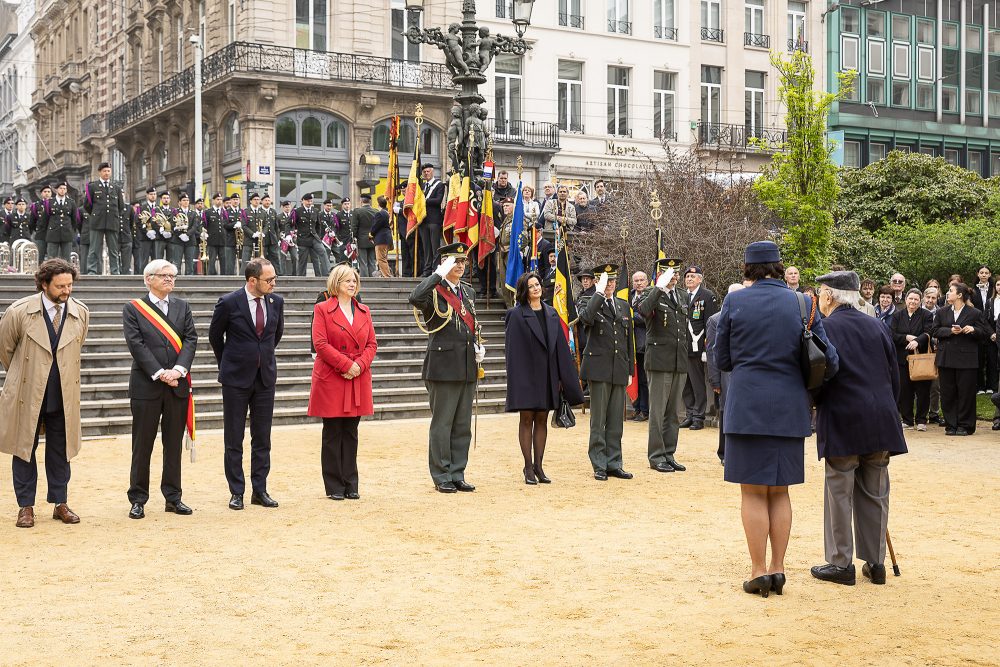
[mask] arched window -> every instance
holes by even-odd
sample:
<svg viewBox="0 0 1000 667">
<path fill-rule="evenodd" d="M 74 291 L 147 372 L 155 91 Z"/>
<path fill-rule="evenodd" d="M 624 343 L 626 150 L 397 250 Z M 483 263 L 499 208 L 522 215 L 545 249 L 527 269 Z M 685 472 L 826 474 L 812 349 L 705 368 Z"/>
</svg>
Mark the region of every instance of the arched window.
<svg viewBox="0 0 1000 667">
<path fill-rule="evenodd" d="M 413 153 L 415 149 L 416 126 L 412 118 L 401 118 L 398 148 L 401 153 Z M 439 155 L 440 131 L 434 127 L 425 122 L 422 127 L 421 148 L 421 155 Z M 392 119 L 386 119 L 376 124 L 373 129 L 373 149 L 377 152 L 389 152 L 389 127 Z"/>
<path fill-rule="evenodd" d="M 203 124 L 202 129 L 202 151 L 203 169 L 210 169 L 211 151 L 211 143 L 207 124 Z"/>
<path fill-rule="evenodd" d="M 347 129 L 345 125 L 337 119 L 333 119 L 326 127 L 326 146 L 329 148 L 335 148 L 342 149 L 347 148 Z"/>
<path fill-rule="evenodd" d="M 140 150 L 135 157 L 135 165 L 137 177 L 136 189 L 146 187 L 148 184 L 148 168 L 144 151 Z"/>
<path fill-rule="evenodd" d="M 276 144 L 297 146 L 297 128 L 295 120 L 288 116 L 282 116 L 275 124 Z"/>
<path fill-rule="evenodd" d="M 301 142 L 303 146 L 322 147 L 322 124 L 320 120 L 314 116 L 308 116 L 302 122 L 302 140 Z"/>
<path fill-rule="evenodd" d="M 225 154 L 237 153 L 241 149 L 240 126 L 236 113 L 231 113 L 226 118 L 223 124 L 223 150 Z"/>
</svg>

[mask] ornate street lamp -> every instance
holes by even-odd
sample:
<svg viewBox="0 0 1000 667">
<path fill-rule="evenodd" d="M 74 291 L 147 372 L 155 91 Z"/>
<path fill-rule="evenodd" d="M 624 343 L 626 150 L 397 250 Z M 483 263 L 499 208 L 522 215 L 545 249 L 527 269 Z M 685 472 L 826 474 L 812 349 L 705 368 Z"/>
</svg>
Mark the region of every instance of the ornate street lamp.
<svg viewBox="0 0 1000 667">
<path fill-rule="evenodd" d="M 517 34 L 517 38 L 491 34 L 488 28 L 477 26 L 475 0 L 462 0 L 463 19 L 461 24 L 452 23 L 444 33 L 438 26 L 422 29 L 418 26 L 418 16 L 424 7 L 424 0 L 405 0 L 410 19 L 409 27 L 403 35 L 413 44 L 424 43 L 434 45 L 442 51 L 453 81 L 461 90 L 456 94 L 447 135 L 449 156 L 454 169 L 472 176 L 481 174 L 487 146 L 485 122 L 488 116 L 484 98 L 479 92 L 479 86 L 487 82 L 484 72 L 488 69 L 495 55 L 502 52 L 523 55 L 530 47 L 522 37 L 529 24 L 535 0 L 512 0 L 513 8 L 512 20 Z"/>
</svg>

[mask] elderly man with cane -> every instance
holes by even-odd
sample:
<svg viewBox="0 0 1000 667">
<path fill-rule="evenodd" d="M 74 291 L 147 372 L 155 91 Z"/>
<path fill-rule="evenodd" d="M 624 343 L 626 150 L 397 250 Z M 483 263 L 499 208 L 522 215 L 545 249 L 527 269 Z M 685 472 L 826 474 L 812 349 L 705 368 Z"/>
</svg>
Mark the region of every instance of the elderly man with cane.
<svg viewBox="0 0 1000 667">
<path fill-rule="evenodd" d="M 824 316 L 823 325 L 830 342 L 838 350 L 840 361 L 838 373 L 825 383 L 817 399 L 817 441 L 819 458 L 825 458 L 824 539 L 827 564 L 811 568 L 812 575 L 821 580 L 846 585 L 855 585 L 853 525 L 858 557 L 866 562 L 861 573 L 875 584 L 884 584 L 886 578 L 885 559 L 890 486 L 888 472 L 889 456 L 907 452 L 896 405 L 899 383 L 894 345 L 885 326 L 855 308 L 859 298 L 860 280 L 855 272 L 835 271 L 819 277 L 819 306 Z"/>
</svg>

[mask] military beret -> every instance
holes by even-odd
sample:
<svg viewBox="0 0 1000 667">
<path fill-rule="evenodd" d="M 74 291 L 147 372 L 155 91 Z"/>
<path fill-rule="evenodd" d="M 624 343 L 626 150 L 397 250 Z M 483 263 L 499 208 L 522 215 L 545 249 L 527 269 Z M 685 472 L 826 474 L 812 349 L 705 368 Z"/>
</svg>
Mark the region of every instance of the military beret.
<svg viewBox="0 0 1000 667">
<path fill-rule="evenodd" d="M 150 194 L 150 193 L 154 194 L 156 193 L 156 189 L 152 187 L 148 187 L 146 190 L 146 194 Z"/>
<path fill-rule="evenodd" d="M 260 198 L 260 196 L 258 193 L 254 192 L 249 195 L 249 199 L 251 200 Z"/>
<path fill-rule="evenodd" d="M 14 202 L 14 198 L 9 196 L 5 198 L 3 203 L 5 204 Z"/>
<path fill-rule="evenodd" d="M 23 204 L 21 203 L 27 204 L 27 201 L 22 197 L 18 197 L 18 198 L 15 203 L 16 204 Z"/>
<path fill-rule="evenodd" d="M 846 291 L 860 291 L 860 279 L 857 273 L 853 271 L 833 271 L 816 278 L 816 282 L 827 286 L 831 288 Z"/>
<path fill-rule="evenodd" d="M 189 200 L 191 200 L 190 199 L 189 195 L 185 192 L 182 191 L 179 196 L 178 201 Z"/>
<path fill-rule="evenodd" d="M 350 197 L 345 197 L 341 199 L 341 203 L 350 203 L 351 201 Z"/>
<path fill-rule="evenodd" d="M 161 197 L 166 196 L 170 196 L 170 195 L 169 191 L 163 191 L 158 195 Z"/>
<path fill-rule="evenodd" d="M 329 204 L 333 204 L 333 201 L 330 199 L 326 199 L 323 203 L 324 205 Z"/>
<path fill-rule="evenodd" d="M 436 169 L 435 165 L 429 162 L 428 162 L 421 164 L 421 170 L 428 169 Z"/>
<path fill-rule="evenodd" d="M 310 193 L 306 193 L 302 195 L 301 200 L 307 200 L 311 201 L 313 199 L 313 195 Z"/>
<path fill-rule="evenodd" d="M 196 204 L 200 203 L 204 203 L 204 199 L 200 197 L 196 199 L 194 203 Z M 183 195 L 182 198 L 183 200 Z"/>
<path fill-rule="evenodd" d="M 234 192 L 231 196 L 231 198 L 236 199 L 240 199 L 241 197 L 239 193 L 238 192 Z"/>
<path fill-rule="evenodd" d="M 64 181 L 62 181 L 56 184 L 57 189 L 59 187 L 64 187 L 68 188 L 69 186 L 68 182 Z"/>
<path fill-rule="evenodd" d="M 360 199 L 364 202 L 370 202 L 372 198 L 371 194 L 367 193 L 363 193 L 360 195 Z M 347 199 L 349 200 L 344 200 L 348 202 L 351 200 Z"/>
<path fill-rule="evenodd" d="M 106 168 L 111 168 L 111 164 L 107 162 L 103 162 L 98 165 L 97 169 L 98 171 L 102 170 Z"/>
<path fill-rule="evenodd" d="M 703 275 L 703 272 L 700 266 L 692 265 L 686 269 L 684 274 L 685 276 L 692 273 L 700 275 Z"/>
<path fill-rule="evenodd" d="M 745 251 L 744 264 L 760 264 L 780 262 L 781 258 L 778 246 L 773 241 L 757 241 L 748 245 Z"/>
<path fill-rule="evenodd" d="M 576 277 L 577 279 L 588 278 L 594 279 L 595 277 L 593 273 L 589 271 L 582 271 L 578 273 Z"/>
<path fill-rule="evenodd" d="M 219 198 L 223 198 L 223 195 L 220 193 L 218 192 L 214 194 L 212 198 L 215 199 Z"/>
<path fill-rule="evenodd" d="M 281 204 L 282 207 L 291 205 L 292 202 L 288 200 L 283 200 L 282 199 Z"/>
</svg>

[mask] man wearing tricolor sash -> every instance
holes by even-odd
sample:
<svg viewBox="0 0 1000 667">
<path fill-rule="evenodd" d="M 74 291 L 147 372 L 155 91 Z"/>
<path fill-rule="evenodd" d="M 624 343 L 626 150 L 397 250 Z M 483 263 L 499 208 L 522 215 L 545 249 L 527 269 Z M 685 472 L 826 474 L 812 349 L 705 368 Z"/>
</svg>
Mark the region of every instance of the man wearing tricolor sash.
<svg viewBox="0 0 1000 667">
<path fill-rule="evenodd" d="M 428 391 L 432 415 L 429 431 L 429 461 L 430 473 L 437 490 L 442 493 L 471 492 L 476 488 L 465 481 L 465 473 L 472 436 L 472 412 L 478 376 L 478 367 L 485 355 L 485 348 L 479 343 L 473 289 L 461 282 L 466 266 L 469 248 L 465 243 L 456 243 L 439 248 L 441 263 L 433 273 L 422 281 L 410 294 L 409 303 L 421 313 L 426 327 L 420 325 L 429 336 L 422 374 Z"/>
<path fill-rule="evenodd" d="M 165 511 L 181 515 L 191 515 L 192 509 L 182 502 L 181 475 L 182 440 L 186 429 L 192 442 L 195 436 L 194 405 L 189 372 L 194 359 L 198 339 L 190 307 L 186 301 L 172 296 L 178 268 L 166 260 L 156 259 L 147 264 L 142 274 L 149 293 L 142 298 L 130 301 L 123 307 L 123 324 L 126 341 L 133 360 L 129 382 L 130 407 L 133 418 L 132 433 L 132 462 L 128 498 L 132 505 L 128 516 L 133 519 L 144 519 L 144 506 L 149 498 L 150 463 L 154 442 L 162 424 L 163 468 L 160 488 L 166 501 Z"/>
</svg>

